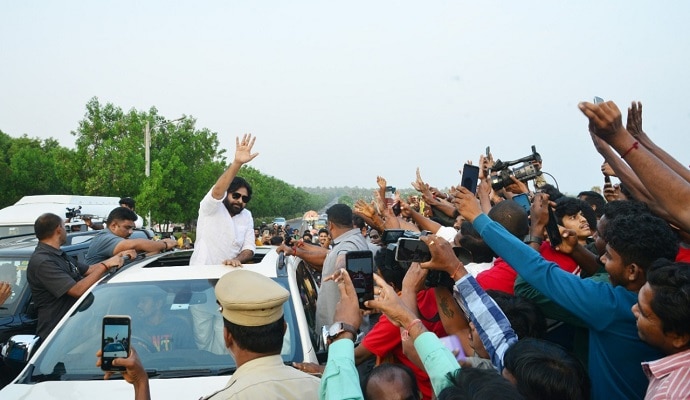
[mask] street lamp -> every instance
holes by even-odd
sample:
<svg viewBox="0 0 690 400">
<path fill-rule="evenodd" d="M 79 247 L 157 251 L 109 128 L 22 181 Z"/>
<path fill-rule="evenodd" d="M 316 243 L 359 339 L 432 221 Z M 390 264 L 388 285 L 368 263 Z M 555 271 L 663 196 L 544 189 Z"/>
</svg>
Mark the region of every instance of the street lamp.
<svg viewBox="0 0 690 400">
<path fill-rule="evenodd" d="M 150 157 L 151 135 L 151 130 L 150 123 L 147 119 L 144 132 L 145 138 L 145 177 L 148 179 L 150 175 Z M 163 121 L 153 126 L 155 128 L 161 125 L 169 123 L 178 122 L 184 120 L 184 116 L 175 120 Z M 148 228 L 151 229 L 151 213 L 149 209 L 147 218 Z"/>
</svg>

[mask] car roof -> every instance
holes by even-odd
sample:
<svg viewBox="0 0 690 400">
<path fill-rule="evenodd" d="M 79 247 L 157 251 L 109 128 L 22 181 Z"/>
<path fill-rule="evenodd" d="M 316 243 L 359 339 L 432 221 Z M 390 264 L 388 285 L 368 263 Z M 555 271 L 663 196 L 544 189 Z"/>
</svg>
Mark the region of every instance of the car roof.
<svg viewBox="0 0 690 400">
<path fill-rule="evenodd" d="M 0 256 L 11 256 L 32 254 L 38 243 L 38 239 L 33 234 L 14 237 L 4 238 L 0 240 Z M 88 243 L 99 231 L 87 231 L 85 232 L 81 232 L 69 233 L 67 236 L 67 241 L 65 245 L 61 246 L 61 249 L 68 252 L 74 247 L 83 247 L 83 243 Z"/>
<path fill-rule="evenodd" d="M 240 268 L 222 265 L 188 265 L 193 250 L 184 250 L 154 255 L 128 265 L 109 278 L 101 282 L 101 284 L 114 283 L 131 283 L 174 280 L 201 279 L 218 279 L 227 273 Z M 261 263 L 245 264 L 241 268 L 257 272 L 271 278 L 277 277 L 276 266 L 278 255 L 275 250 L 277 246 L 257 246 L 256 254 L 263 255 Z"/>
</svg>

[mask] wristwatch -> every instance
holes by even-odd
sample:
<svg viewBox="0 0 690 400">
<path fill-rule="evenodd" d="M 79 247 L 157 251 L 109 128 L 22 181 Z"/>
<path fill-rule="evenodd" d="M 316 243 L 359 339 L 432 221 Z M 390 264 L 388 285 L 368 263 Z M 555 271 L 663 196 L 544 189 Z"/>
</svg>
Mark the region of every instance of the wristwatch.
<svg viewBox="0 0 690 400">
<path fill-rule="evenodd" d="M 331 341 L 335 340 L 338 336 L 345 332 L 350 332 L 353 336 L 353 342 L 357 336 L 357 330 L 354 326 L 347 324 L 343 322 L 336 322 L 329 327 L 328 326 L 327 336 L 327 340 Z"/>
<path fill-rule="evenodd" d="M 538 243 L 536 244 L 540 245 L 543 243 L 543 239 L 539 237 L 530 235 L 526 235 L 523 241 L 527 244 L 534 243 Z"/>
</svg>

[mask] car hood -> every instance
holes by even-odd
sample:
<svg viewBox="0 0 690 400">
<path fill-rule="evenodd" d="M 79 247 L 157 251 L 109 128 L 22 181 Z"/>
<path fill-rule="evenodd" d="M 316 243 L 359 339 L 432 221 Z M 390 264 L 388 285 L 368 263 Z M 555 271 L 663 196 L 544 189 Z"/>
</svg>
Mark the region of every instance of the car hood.
<svg viewBox="0 0 690 400">
<path fill-rule="evenodd" d="M 76 400 L 80 399 L 89 400 L 97 399 L 102 400 L 116 399 L 118 400 L 134 398 L 134 387 L 121 379 L 105 381 L 98 380 L 92 381 L 53 381 L 34 384 L 10 384 L 0 391 L 0 398 L 7 399 L 27 399 L 46 400 L 69 399 Z M 166 379 L 150 379 L 151 398 L 156 399 L 172 398 L 179 399 L 189 399 L 193 400 L 213 393 L 225 387 L 231 377 L 225 376 Z"/>
</svg>

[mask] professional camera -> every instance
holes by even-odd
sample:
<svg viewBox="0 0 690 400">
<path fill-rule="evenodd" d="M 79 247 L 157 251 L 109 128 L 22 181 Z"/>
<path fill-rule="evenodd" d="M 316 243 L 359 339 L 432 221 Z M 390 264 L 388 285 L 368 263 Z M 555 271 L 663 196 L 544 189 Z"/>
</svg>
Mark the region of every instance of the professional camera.
<svg viewBox="0 0 690 400">
<path fill-rule="evenodd" d="M 65 214 L 68 219 L 74 218 L 80 215 L 81 215 L 81 211 L 82 207 L 80 206 L 73 208 L 66 207 L 67 212 Z"/>
<path fill-rule="evenodd" d="M 490 170 L 492 173 L 490 177 L 493 190 L 499 190 L 513 183 L 511 176 L 515 176 L 516 179 L 525 182 L 529 180 L 534 179 L 542 174 L 540 164 L 542 160 L 541 156 L 536 151 L 536 147 L 532 144 L 532 154 L 517 160 L 504 162 L 498 159 Z M 519 163 L 523 163 L 523 165 L 517 168 L 511 170 L 509 167 Z"/>
</svg>

